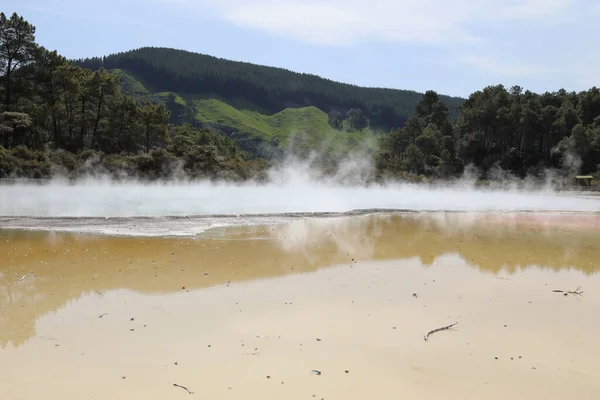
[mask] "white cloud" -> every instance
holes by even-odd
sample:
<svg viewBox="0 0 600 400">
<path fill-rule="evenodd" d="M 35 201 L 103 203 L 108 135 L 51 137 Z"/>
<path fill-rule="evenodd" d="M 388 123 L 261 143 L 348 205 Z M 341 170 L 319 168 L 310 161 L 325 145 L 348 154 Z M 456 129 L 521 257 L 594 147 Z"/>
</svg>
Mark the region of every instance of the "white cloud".
<svg viewBox="0 0 600 400">
<path fill-rule="evenodd" d="M 163 12 L 178 18 L 183 14 L 200 24 L 211 18 L 275 36 L 323 46 L 343 46 L 366 42 L 381 42 L 407 44 L 412 46 L 385 46 L 386 51 L 399 48 L 395 59 L 405 57 L 406 63 L 417 62 L 435 64 L 439 71 L 447 71 L 447 66 L 458 67 L 467 80 L 473 71 L 486 72 L 493 80 L 502 79 L 530 78 L 522 80 L 546 86 L 568 83 L 577 88 L 600 84 L 597 72 L 600 67 L 600 59 L 594 52 L 596 38 L 600 36 L 600 0 L 243 0 L 105 0 L 101 2 L 70 0 L 21 0 L 20 5 L 38 13 L 64 13 L 74 17 L 105 21 L 106 24 L 124 26 L 134 25 L 153 30 L 163 26 Z M 227 24 L 220 24 L 219 29 L 227 29 Z M 163 29 L 171 29 L 167 23 Z"/>
<path fill-rule="evenodd" d="M 478 69 L 486 71 L 493 74 L 508 77 L 519 77 L 535 75 L 539 76 L 553 73 L 555 70 L 546 66 L 532 65 L 526 61 L 502 60 L 493 59 L 481 56 L 470 55 L 464 57 L 461 59 L 462 63 L 469 65 Z"/>
<path fill-rule="evenodd" d="M 568 11 L 571 7 L 576 6 L 579 1 L 575 0 L 506 0 L 503 6 L 496 10 L 498 16 L 510 19 L 539 19 L 550 18 L 562 15 L 563 12 Z"/>
<path fill-rule="evenodd" d="M 352 44 L 364 40 L 376 40 L 436 44 L 474 42 L 478 37 L 468 28 L 472 24 L 483 24 L 487 21 L 531 20 L 543 23 L 559 21 L 569 8 L 584 0 L 372 0 L 234 0 L 154 0 L 182 5 L 207 7 L 218 17 L 238 25 L 317 44 L 330 45 Z"/>
</svg>

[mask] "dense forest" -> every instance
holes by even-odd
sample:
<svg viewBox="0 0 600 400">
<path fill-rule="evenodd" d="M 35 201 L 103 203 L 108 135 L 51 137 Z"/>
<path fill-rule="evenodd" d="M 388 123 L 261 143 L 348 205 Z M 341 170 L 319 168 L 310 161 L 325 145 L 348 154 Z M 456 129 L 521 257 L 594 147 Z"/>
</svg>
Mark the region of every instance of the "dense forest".
<svg viewBox="0 0 600 400">
<path fill-rule="evenodd" d="M 550 168 L 570 177 L 579 173 L 588 174 L 600 170 L 600 89 L 595 87 L 579 93 L 560 91 L 553 93 L 536 94 L 516 86 L 508 89 L 499 84 L 474 93 L 461 105 L 458 119 L 452 124 L 448 116 L 448 109 L 435 92 L 427 92 L 417 108 L 415 115 L 409 119 L 404 127 L 393 130 L 391 134 L 382 138 L 381 152 L 378 159 L 378 168 L 390 175 L 405 172 L 422 175 L 444 177 L 460 174 L 466 164 L 473 164 L 489 178 L 501 177 L 498 173 L 510 177 L 541 176 L 543 171 Z"/>
<path fill-rule="evenodd" d="M 231 61 L 191 52 L 166 48 L 152 48 L 148 47 L 98 58 L 75 60 L 74 64 L 94 70 L 104 69 L 124 69 L 138 76 L 159 92 L 165 91 L 215 95 L 228 99 L 244 98 L 269 113 L 276 113 L 286 108 L 314 106 L 329 114 L 332 123 L 340 123 L 341 117 L 348 115 L 358 125 L 367 120 L 372 128 L 387 131 L 403 124 L 414 112 L 423 94 L 412 91 L 377 88 L 366 88 L 336 82 L 312 75 L 292 72 L 284 69 Z M 463 99 L 444 96 L 440 96 L 447 105 L 451 116 L 456 116 L 458 108 Z"/>
<path fill-rule="evenodd" d="M 246 179 L 264 173 L 266 164 L 263 160 L 249 160 L 229 138 L 187 125 L 169 125 L 169 111 L 161 104 L 139 103 L 133 97 L 122 94 L 118 77 L 102 69 L 94 71 L 73 65 L 55 51 L 49 51 L 35 43 L 35 28 L 15 13 L 9 19 L 3 12 L 0 16 L 0 98 L 2 102 L 0 110 L 0 177 L 46 178 L 56 174 L 75 176 L 83 174 L 106 173 L 115 176 L 134 176 L 145 179 L 167 178 L 176 173 L 190 177 L 203 177 L 229 179 Z"/>
<path fill-rule="evenodd" d="M 268 112 L 279 112 L 284 108 L 311 105 L 329 113 L 329 126 L 344 136 L 347 124 L 359 134 L 364 127 L 379 132 L 379 148 L 373 159 L 380 177 L 445 179 L 460 176 L 467 165 L 475 166 L 484 178 L 495 178 L 499 172 L 515 178 L 538 174 L 550 167 L 567 175 L 596 173 L 600 163 L 600 90 L 595 87 L 579 93 L 565 91 L 537 94 L 517 87 L 490 86 L 474 93 L 466 100 L 441 96 L 432 90 L 424 94 L 398 90 L 362 88 L 285 70 L 223 60 L 178 50 L 146 48 L 102 58 L 73 62 L 35 43 L 35 28 L 20 16 L 0 13 L 0 178 L 13 177 L 44 178 L 59 174 L 73 177 L 89 174 L 109 174 L 114 177 L 133 176 L 143 179 L 164 179 L 181 177 L 240 180 L 265 177 L 271 159 L 264 159 L 240 150 L 238 144 L 225 135 L 171 116 L 178 92 L 211 94 L 223 98 L 242 98 Z M 141 99 L 128 92 L 122 76 L 112 73 L 112 69 L 133 71 L 157 90 L 170 92 L 165 101 Z M 332 172 L 339 158 L 318 165 Z"/>
</svg>

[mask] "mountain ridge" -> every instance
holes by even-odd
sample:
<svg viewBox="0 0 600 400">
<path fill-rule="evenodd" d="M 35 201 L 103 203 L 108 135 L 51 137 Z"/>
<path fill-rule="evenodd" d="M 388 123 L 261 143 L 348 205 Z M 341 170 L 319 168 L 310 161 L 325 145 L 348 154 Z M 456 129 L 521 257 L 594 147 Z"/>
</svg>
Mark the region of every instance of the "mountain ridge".
<svg viewBox="0 0 600 400">
<path fill-rule="evenodd" d="M 214 93 L 226 99 L 242 98 L 261 107 L 272 114 L 279 112 L 286 108 L 314 106 L 336 118 L 340 114 L 346 115 L 352 109 L 359 110 L 369 121 L 369 125 L 376 130 L 385 131 L 402 126 L 415 111 L 417 103 L 423 98 L 423 94 L 416 91 L 379 87 L 366 87 L 337 81 L 312 74 L 293 71 L 285 68 L 268 66 L 240 61 L 232 61 L 227 59 L 189 51 L 163 47 L 143 47 L 125 52 L 116 53 L 101 57 L 73 60 L 75 64 L 94 70 L 101 68 L 126 70 L 141 80 L 147 82 L 156 92 L 185 92 L 197 94 Z M 464 98 L 440 95 L 440 97 L 448 106 L 451 117 L 455 117 Z"/>
</svg>

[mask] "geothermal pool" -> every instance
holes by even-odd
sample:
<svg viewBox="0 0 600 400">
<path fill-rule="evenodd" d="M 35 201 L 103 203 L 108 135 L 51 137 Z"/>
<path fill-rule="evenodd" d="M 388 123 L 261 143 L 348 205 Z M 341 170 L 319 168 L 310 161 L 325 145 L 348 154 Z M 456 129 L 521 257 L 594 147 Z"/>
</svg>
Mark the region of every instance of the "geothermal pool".
<svg viewBox="0 0 600 400">
<path fill-rule="evenodd" d="M 600 240 L 600 201 L 599 197 L 547 192 L 483 191 L 467 187 L 428 188 L 408 185 L 362 188 L 301 183 L 260 186 L 196 184 L 111 184 L 97 181 L 79 184 L 19 185 L 0 186 L 0 392 L 2 399 L 173 399 L 177 398 L 248 399 L 531 399 L 600 399 Z M 426 332 L 458 323 L 451 328 L 433 333 L 424 341 Z"/>
</svg>

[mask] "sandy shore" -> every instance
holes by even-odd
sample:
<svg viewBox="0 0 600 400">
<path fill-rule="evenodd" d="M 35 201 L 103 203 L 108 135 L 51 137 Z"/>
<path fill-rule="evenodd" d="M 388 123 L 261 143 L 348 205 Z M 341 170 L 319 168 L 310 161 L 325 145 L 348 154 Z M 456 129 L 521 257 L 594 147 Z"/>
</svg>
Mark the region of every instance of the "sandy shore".
<svg viewBox="0 0 600 400">
<path fill-rule="evenodd" d="M 600 227 L 598 215 L 437 214 L 368 215 L 332 218 L 300 218 L 281 224 L 221 227 L 192 238 L 124 237 L 54 232 L 0 231 L 0 399 L 149 399 L 200 398 L 223 399 L 535 399 L 600 399 L 600 346 L 596 343 L 600 325 Z M 457 322 L 454 329 L 433 334 L 426 343 L 422 336 L 429 330 Z M 584 296 L 556 294 L 553 289 L 572 290 L 581 285 Z"/>
</svg>

